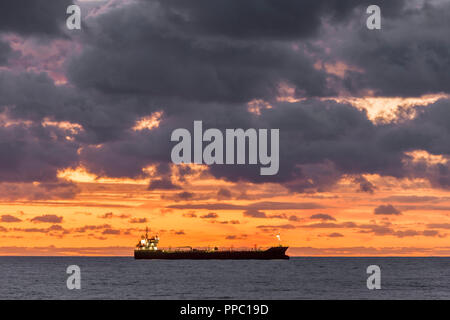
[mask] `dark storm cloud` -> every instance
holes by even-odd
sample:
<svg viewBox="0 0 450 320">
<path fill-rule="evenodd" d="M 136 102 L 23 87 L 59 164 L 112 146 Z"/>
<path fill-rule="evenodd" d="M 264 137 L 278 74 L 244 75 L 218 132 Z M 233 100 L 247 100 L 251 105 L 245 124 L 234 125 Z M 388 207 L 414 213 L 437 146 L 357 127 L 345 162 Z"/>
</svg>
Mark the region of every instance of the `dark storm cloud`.
<svg viewBox="0 0 450 320">
<path fill-rule="evenodd" d="M 280 170 L 276 176 L 260 176 L 257 166 L 210 166 L 211 173 L 217 177 L 223 177 L 233 181 L 241 179 L 256 182 L 266 181 L 279 182 L 285 182 L 289 189 L 300 192 L 314 192 L 335 184 L 341 177 L 343 172 L 350 174 L 358 174 L 382 170 L 386 173 L 398 174 L 399 160 L 403 157 L 402 152 L 392 152 L 391 148 L 387 149 L 380 139 L 381 127 L 373 124 L 368 118 L 366 113 L 349 105 L 336 103 L 331 101 L 308 100 L 303 102 L 293 103 L 280 103 L 274 104 L 272 109 L 262 110 L 260 117 L 245 112 L 233 115 L 233 123 L 229 117 L 224 117 L 223 125 L 218 126 L 221 120 L 215 120 L 215 127 L 247 128 L 251 127 L 262 128 L 280 128 Z M 208 127 L 209 119 L 204 117 L 204 128 Z M 189 123 L 188 128 L 193 126 Z"/>
<path fill-rule="evenodd" d="M 357 7 L 366 7 L 370 4 L 385 4 L 387 10 L 393 14 L 399 10 L 404 1 L 372 1 L 350 0 L 314 0 L 292 1 L 262 0 L 223 0 L 215 1 L 203 0 L 192 2 L 188 2 L 181 0 L 158 0 L 159 5 L 163 8 L 164 18 L 167 22 L 186 32 L 203 35 L 222 36 L 238 39 L 296 39 L 310 37 L 316 35 L 322 24 L 324 18 L 330 18 L 332 22 L 336 23 L 346 19 L 351 12 Z"/>
<path fill-rule="evenodd" d="M 310 19 L 315 20 L 314 14 L 342 17 L 354 31 L 349 33 L 343 23 L 336 38 L 345 40 L 341 48 L 333 42 L 328 43 L 331 50 L 339 59 L 361 57 L 355 60 L 366 79 L 378 78 L 377 72 L 390 70 L 371 63 L 375 59 L 368 53 L 381 51 L 380 60 L 392 51 L 388 48 L 376 47 L 376 38 L 386 42 L 396 32 L 406 31 L 408 24 L 398 17 L 405 14 L 407 22 L 415 16 L 427 25 L 433 22 L 428 16 L 416 10 L 406 9 L 404 1 L 380 2 L 387 26 L 391 18 L 393 29 L 387 27 L 378 33 L 367 33 L 364 23 L 362 28 L 353 28 L 365 15 L 363 6 L 357 6 L 355 2 L 308 2 L 284 5 L 269 1 L 257 5 L 262 17 L 274 13 L 273 17 L 248 19 L 247 34 L 235 24 L 222 24 L 223 20 L 214 17 L 219 12 L 226 18 L 226 4 L 233 8 L 234 2 L 224 2 L 218 11 L 209 5 L 198 6 L 177 1 L 169 1 L 157 5 L 153 2 L 139 3 L 110 11 L 89 24 L 90 31 L 84 40 L 88 44 L 80 57 L 72 61 L 69 75 L 78 86 L 96 88 L 106 94 L 127 94 L 156 97 L 177 97 L 183 100 L 160 100 L 162 108 L 167 116 L 159 128 L 151 132 L 126 134 L 120 139 L 100 147 L 82 149 L 81 157 L 90 171 L 113 176 L 140 176 L 142 167 L 148 164 L 168 161 L 170 132 L 177 127 L 191 128 L 193 120 L 203 119 L 205 127 L 260 127 L 281 129 L 280 172 L 276 177 L 260 177 L 255 167 L 210 166 L 210 172 L 215 176 L 233 181 L 246 180 L 257 182 L 267 181 L 282 182 L 290 190 L 298 192 L 317 192 L 332 187 L 344 174 L 354 175 L 361 191 L 373 192 L 374 186 L 360 175 L 366 173 L 376 173 L 400 178 L 426 176 L 436 187 L 450 185 L 446 166 L 404 166 L 405 152 L 417 149 L 428 150 L 434 154 L 449 153 L 446 142 L 448 134 L 444 119 L 448 118 L 448 101 L 441 101 L 427 108 L 414 120 L 398 124 L 376 125 L 369 121 L 366 113 L 348 105 L 314 100 L 291 104 L 275 103 L 273 109 L 263 110 L 260 117 L 247 114 L 245 104 L 235 105 L 237 101 L 246 101 L 256 98 L 273 98 L 275 85 L 284 79 L 300 91 L 309 92 L 305 82 L 317 77 L 320 89 L 325 75 L 317 71 L 305 72 L 299 65 L 311 67 L 313 61 L 301 51 L 296 53 L 287 42 L 273 41 L 280 33 L 298 39 L 316 34 L 314 29 L 299 31 L 287 20 L 286 25 L 278 24 L 263 42 L 264 21 L 277 21 L 277 15 L 287 8 L 310 6 Z M 430 73 L 425 79 L 440 79 L 437 68 L 427 65 L 421 68 Z M 245 16 L 254 2 L 239 6 L 243 11 L 234 14 Z M 391 88 L 404 82 L 395 80 L 381 83 Z M 346 80 L 347 85 L 358 74 L 350 72 Z M 438 8 L 428 6 L 429 13 L 439 15 Z M 296 82 L 289 73 L 293 71 L 302 78 Z M 420 78 L 407 73 L 408 81 Z M 404 70 L 411 73 L 415 69 L 407 65 Z M 395 66 L 396 59 L 384 59 Z M 444 37 L 439 32 L 432 40 Z M 197 103 L 188 101 L 211 101 L 208 103 Z M 373 46 L 361 50 L 368 43 Z M 222 101 L 235 102 L 231 106 Z M 118 161 L 110 162 L 112 156 Z M 436 24 L 429 27 L 441 28 Z M 243 32 L 240 38 L 237 31 Z"/>
<path fill-rule="evenodd" d="M 56 182 L 57 171 L 62 168 L 67 167 L 71 167 L 77 163 L 77 144 L 66 139 L 65 131 L 57 128 L 44 127 L 39 125 L 0 126 L 0 181 L 5 182 L 31 182 L 35 181 L 50 182 Z M 49 189 L 53 186 L 48 185 Z"/>
<path fill-rule="evenodd" d="M 5 42 L 0 39 L 0 66 L 5 65 L 8 59 L 12 52 L 12 50 L 9 45 L 9 44 Z"/>
<path fill-rule="evenodd" d="M 448 111 L 449 100 L 442 100 L 425 108 L 417 108 L 417 118 L 397 123 L 375 125 L 369 120 L 366 113 L 348 105 L 328 101 L 308 100 L 303 102 L 273 104 L 274 109 L 262 110 L 260 116 L 248 113 L 244 105 L 233 107 L 235 112 L 230 113 L 228 105 L 216 104 L 188 104 L 188 108 L 166 115 L 158 128 L 136 132 L 131 130 L 125 131 L 120 138 L 111 138 L 101 145 L 86 145 L 90 140 L 85 137 L 91 133 L 95 135 L 96 129 L 89 126 L 90 112 L 83 118 L 81 109 L 67 109 L 68 114 L 76 115 L 86 132 L 75 135 L 73 142 L 66 139 L 66 131 L 58 128 L 34 126 L 12 126 L 1 129 L 13 136 L 30 136 L 30 140 L 40 138 L 36 132 L 41 133 L 40 141 L 47 139 L 49 143 L 27 143 L 12 144 L 10 151 L 3 153 L 5 171 L 0 173 L 22 181 L 31 181 L 55 178 L 57 169 L 82 163 L 88 170 L 99 175 L 118 177 L 144 177 L 143 168 L 151 164 L 158 164 L 158 174 L 159 178 L 151 179 L 150 190 L 180 188 L 171 182 L 170 175 L 170 134 L 174 129 L 182 127 L 190 129 L 194 120 L 203 119 L 205 128 L 214 126 L 223 130 L 231 127 L 280 128 L 280 171 L 278 175 L 261 177 L 256 166 L 210 166 L 210 172 L 215 176 L 233 181 L 244 180 L 256 182 L 268 181 L 284 183 L 290 190 L 298 192 L 314 192 L 331 188 L 342 176 L 347 174 L 359 176 L 364 173 L 375 173 L 397 177 L 421 177 L 429 179 L 436 186 L 446 187 L 450 181 L 446 164 L 433 165 L 409 161 L 403 152 L 419 149 L 428 151 L 434 154 L 449 154 L 445 142 L 448 138 L 447 120 L 450 116 Z M 20 174 L 11 171 L 5 164 L 9 162 L 16 167 L 22 163 L 29 166 L 36 165 L 35 161 L 21 161 L 21 157 L 41 151 L 43 155 L 32 159 L 44 159 L 48 157 L 60 160 L 60 164 L 48 160 L 40 164 L 44 169 L 46 165 L 55 165 L 46 176 L 36 177 L 36 173 L 46 172 L 20 168 Z M 7 110 L 16 117 L 24 107 Z M 53 143 L 56 152 L 47 152 Z M 129 112 L 126 117 L 131 119 L 133 114 Z M 11 145 L 13 138 L 6 138 Z M 116 132 L 124 130 L 120 125 Z M 79 145 L 85 146 L 77 152 Z M 104 113 L 101 109 L 95 112 Z M 27 172 L 32 176 L 26 177 Z"/>
<path fill-rule="evenodd" d="M 11 117 L 20 119 L 41 120 L 45 117 L 50 116 L 57 118 L 63 115 L 73 114 L 78 104 L 74 93 L 68 88 L 55 86 L 54 82 L 47 74 L 43 73 L 38 74 L 30 72 L 26 73 L 20 73 L 9 71 L 0 71 L 0 110 L 3 112 L 8 109 Z M 61 108 L 62 104 L 66 108 Z"/>
<path fill-rule="evenodd" d="M 413 1 L 406 1 L 404 6 L 400 8 L 399 14 L 392 17 L 386 14 L 391 11 L 381 4 L 382 28 L 376 31 L 368 30 L 356 15 L 352 20 L 351 24 L 337 30 L 329 29 L 329 39 L 325 40 L 331 52 L 323 53 L 322 58 L 327 61 L 327 56 L 334 60 L 344 61 L 363 70 L 363 73 L 350 71 L 346 75 L 343 83 L 347 90 L 354 94 L 360 94 L 362 90 L 372 89 L 376 95 L 391 96 L 419 96 L 425 94 L 444 92 L 450 92 L 450 62 L 448 58 L 450 50 L 450 38 L 448 37 L 450 8 L 450 3 L 446 1 L 435 2 L 423 1 L 422 7 Z"/>
<path fill-rule="evenodd" d="M 448 86 L 448 47 L 445 16 L 449 5 L 438 7 L 430 4 L 422 10 L 406 9 L 405 1 L 384 1 L 381 5 L 384 24 L 381 32 L 368 32 L 365 28 L 365 1 L 247 1 L 231 1 L 209 2 L 189 3 L 182 1 L 145 1 L 124 5 L 88 19 L 80 37 L 81 54 L 67 63 L 70 86 L 55 86 L 52 79 L 42 74 L 0 71 L 0 109 L 12 120 L 30 120 L 34 125 L 13 125 L 0 128 L 0 181 L 25 182 L 56 180 L 57 170 L 82 164 L 87 170 L 100 176 L 141 178 L 147 176 L 141 169 L 149 165 L 158 165 L 157 175 L 150 180 L 149 190 L 173 190 L 181 188 L 172 182 L 170 168 L 170 133 L 177 128 L 192 128 L 193 120 L 202 120 L 205 128 L 280 128 L 280 173 L 275 176 L 260 176 L 257 166 L 209 166 L 212 176 L 232 181 L 273 182 L 281 183 L 291 191 L 312 193 L 331 189 L 343 176 L 351 176 L 362 192 L 373 192 L 374 187 L 362 174 L 379 174 L 383 176 L 425 178 L 437 187 L 450 188 L 450 167 L 447 163 L 435 164 L 414 161 L 404 153 L 419 149 L 435 154 L 450 155 L 450 102 L 443 99 L 425 108 L 417 107 L 417 118 L 386 124 L 375 124 L 368 119 L 367 113 L 347 104 L 311 99 L 294 103 L 275 102 L 279 83 L 286 82 L 295 88 L 295 96 L 326 96 L 337 92 L 328 86 L 329 74 L 313 67 L 317 59 L 346 61 L 364 70 L 361 80 L 358 72 L 347 72 L 343 83 L 351 91 L 371 89 L 389 94 L 436 92 Z M 157 111 L 164 111 L 159 128 L 137 131 L 131 130 L 137 119 Z M 44 118 L 80 124 L 83 130 L 68 140 L 66 129 L 38 125 Z M 260 116 L 247 112 L 246 102 L 258 98 L 268 99 L 273 108 L 261 110 Z M 47 26 L 32 33 L 24 22 L 17 32 L 24 34 L 57 34 Z M 238 210 L 267 210 L 260 207 L 238 206 Z M 222 191 L 216 195 L 220 200 L 229 198 L 229 193 Z M 331 51 L 328 58 L 323 55 L 323 41 Z M 211 204 L 212 208 L 230 209 L 228 204 Z M 50 14 L 48 25 L 56 25 Z"/>
<path fill-rule="evenodd" d="M 8 32 L 17 33 L 23 35 L 49 35 L 51 36 L 62 35 L 62 26 L 64 26 L 67 17 L 66 10 L 69 5 L 74 2 L 71 0 L 35 0 L 31 1 L 25 0 L 15 0 L 9 1 L 0 1 L 0 32 Z"/>
<path fill-rule="evenodd" d="M 234 0 L 188 2 L 182 1 L 136 1 L 117 8 L 113 8 L 93 19 L 89 19 L 83 39 L 86 47 L 80 56 L 69 64 L 69 78 L 81 88 L 95 88 L 107 94 L 122 94 L 149 95 L 153 97 L 177 97 L 184 100 L 216 102 L 245 102 L 255 99 L 274 99 L 281 83 L 287 83 L 294 87 L 296 96 L 326 96 L 336 94 L 336 88 L 329 87 L 327 82 L 330 75 L 314 67 L 318 57 L 313 57 L 323 47 L 309 41 L 320 40 L 322 25 L 348 25 L 350 21 L 357 21 L 360 25 L 357 29 L 352 25 L 354 38 L 358 30 L 366 26 L 359 20 L 366 15 L 365 8 L 370 4 L 380 4 L 383 8 L 383 16 L 398 18 L 404 6 L 404 0 L 378 1 L 340 0 L 276 1 L 272 0 L 253 0 L 245 2 Z"/>
<path fill-rule="evenodd" d="M 84 131 L 78 133 L 79 142 L 90 144 L 98 144 L 108 141 L 113 141 L 120 138 L 133 139 L 133 135 L 129 130 L 140 116 L 147 115 L 158 109 L 148 100 L 143 100 L 138 97 L 117 95 L 101 95 L 94 92 L 81 91 L 71 86 L 56 86 L 54 80 L 44 73 L 0 71 L 0 112 L 6 112 L 9 118 L 40 122 L 46 118 L 55 121 L 65 121 L 81 125 Z"/>
<path fill-rule="evenodd" d="M 90 23 L 84 41 L 89 45 L 80 56 L 72 61 L 69 67 L 69 78 L 80 87 L 96 88 L 105 93 L 145 94 L 154 97 L 178 97 L 185 100 L 206 101 L 246 102 L 256 98 L 273 98 L 277 93 L 280 82 L 287 82 L 295 86 L 299 95 L 324 95 L 333 93 L 326 87 L 326 75 L 313 67 L 314 61 L 301 50 L 294 50 L 291 43 L 266 41 L 232 41 L 218 37 L 202 36 L 200 31 L 187 32 L 185 27 L 164 18 L 165 11 L 154 1 L 143 1 L 108 11 Z M 221 4 L 246 10 L 242 3 L 234 1 Z M 265 9 L 265 15 L 270 15 L 270 10 Z M 205 24 L 205 31 L 210 28 Z M 239 11 L 234 13 L 229 18 L 236 15 Z M 259 26 L 265 24 L 259 21 Z"/>
<path fill-rule="evenodd" d="M 401 118 L 401 121 L 387 124 L 375 124 L 369 121 L 366 113 L 348 105 L 322 101 L 311 100 L 297 103 L 277 104 L 274 108 L 261 111 L 259 127 L 280 128 L 280 173 L 276 176 L 266 178 L 282 182 L 290 189 L 298 192 L 319 191 L 331 186 L 346 173 L 358 177 L 365 172 L 400 178 L 407 177 L 428 179 L 434 187 L 448 188 L 450 184 L 450 167 L 448 162 L 432 163 L 422 160 L 413 159 L 404 153 L 415 150 L 424 150 L 435 155 L 450 155 L 450 149 L 447 142 L 450 137 L 450 100 L 442 99 L 426 107 L 415 107 L 416 115 L 413 119 Z M 249 180 L 262 178 L 250 171 L 234 171 L 234 180 L 238 177 Z M 218 177 L 223 176 L 224 167 L 213 166 L 211 172 Z M 365 191 L 373 190 L 374 186 L 361 179 L 357 180 Z"/>
</svg>

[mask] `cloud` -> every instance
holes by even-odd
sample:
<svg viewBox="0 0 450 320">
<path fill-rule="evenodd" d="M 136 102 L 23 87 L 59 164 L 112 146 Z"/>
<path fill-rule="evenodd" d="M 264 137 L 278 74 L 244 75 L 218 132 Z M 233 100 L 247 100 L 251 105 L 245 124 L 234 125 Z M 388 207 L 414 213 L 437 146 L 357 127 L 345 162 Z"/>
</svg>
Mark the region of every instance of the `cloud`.
<svg viewBox="0 0 450 320">
<path fill-rule="evenodd" d="M 281 184 L 291 192 L 311 193 L 331 190 L 343 177 L 350 177 L 360 191 L 372 193 L 375 186 L 362 175 L 376 174 L 398 178 L 423 178 L 436 188 L 450 188 L 450 164 L 415 161 L 407 153 L 418 149 L 446 158 L 450 153 L 448 145 L 449 99 L 442 99 L 425 107 L 412 107 L 412 117 L 398 116 L 398 122 L 373 123 L 365 111 L 348 104 L 323 99 L 341 94 L 360 96 L 370 91 L 378 95 L 407 96 L 449 92 L 448 34 L 450 4 L 442 2 L 410 8 L 407 1 L 382 1 L 383 22 L 390 27 L 376 34 L 361 27 L 361 17 L 370 1 L 338 0 L 280 2 L 272 0 L 249 1 L 221 0 L 218 6 L 205 1 L 189 5 L 182 1 L 135 1 L 95 12 L 86 22 L 86 31 L 74 37 L 63 33 L 67 0 L 50 7 L 44 0 L 22 8 L 23 0 L 1 5 L 0 30 L 57 47 L 54 37 L 63 37 L 80 51 L 63 61 L 69 85 L 55 85 L 54 79 L 46 74 L 24 69 L 8 60 L 10 46 L 5 37 L 0 43 L 0 62 L 8 65 L 0 71 L 0 112 L 8 124 L 0 126 L 0 182 L 10 184 L 0 187 L 4 191 L 15 184 L 13 192 L 0 192 L 16 198 L 39 197 L 74 198 L 79 192 L 75 184 L 60 185 L 57 180 L 59 170 L 82 165 L 97 176 L 150 178 L 149 191 L 182 189 L 170 179 L 170 134 L 174 128 L 191 128 L 193 120 L 203 119 L 205 128 L 280 128 L 280 173 L 273 177 L 261 177 L 255 166 L 210 166 L 207 171 L 215 177 L 230 181 L 271 182 Z M 131 131 L 137 120 L 160 111 L 162 115 L 159 126 L 151 130 Z M 232 206 L 227 204 L 198 204 L 209 210 L 273 210 L 265 207 Z M 339 62 L 348 67 L 342 75 L 336 75 L 320 65 L 335 65 Z M 257 100 L 272 107 L 260 109 L 259 114 L 248 112 L 248 103 Z M 44 126 L 45 120 L 81 126 L 79 132 L 60 126 Z M 27 193 L 34 182 L 59 184 L 59 190 L 41 186 L 34 192 Z M 303 98 L 293 103 L 277 98 L 287 90 L 291 98 Z M 154 177 L 142 170 L 152 164 L 159 168 Z M 219 200 L 232 199 L 224 188 L 216 195 Z M 179 192 L 180 200 L 189 198 L 189 193 Z M 239 24 L 228 23 L 239 20 Z"/>
<path fill-rule="evenodd" d="M 194 198 L 195 194 L 191 192 L 184 191 L 179 193 L 178 193 L 174 195 L 172 199 L 175 201 L 183 201 L 190 200 Z"/>
<path fill-rule="evenodd" d="M 357 228 L 358 226 L 356 223 L 352 222 L 335 223 L 329 222 L 322 222 L 318 223 L 307 224 L 299 226 L 299 227 L 304 228 Z"/>
<path fill-rule="evenodd" d="M 245 211 L 244 210 L 243 215 L 246 217 L 261 218 L 265 218 L 268 216 L 265 213 L 265 212 L 260 211 L 256 209 L 249 209 Z"/>
<path fill-rule="evenodd" d="M 437 202 L 447 200 L 444 198 L 442 198 L 434 196 L 390 196 L 380 199 L 381 201 L 390 202 L 412 203 L 433 202 Z"/>
<path fill-rule="evenodd" d="M 77 143 L 66 139 L 66 131 L 58 128 L 43 127 L 39 124 L 31 124 L 29 125 L 13 125 L 0 127 L 0 144 L 3 150 L 0 159 L 0 182 L 32 182 L 36 181 L 50 183 L 46 186 L 51 189 L 57 182 L 57 174 L 58 170 L 64 167 L 73 167 L 77 162 Z M 76 191 L 73 184 L 65 182 L 63 192 L 69 192 L 64 197 L 73 196 Z M 2 86 L 2 74 L 0 71 L 0 86 Z M 45 191 L 46 187 L 44 184 L 41 189 Z"/>
<path fill-rule="evenodd" d="M 295 226 L 291 224 L 284 224 L 280 225 L 260 225 L 256 227 L 260 229 L 264 232 L 273 232 L 277 231 L 281 229 L 287 230 L 292 229 L 296 229 L 296 226 Z"/>
<path fill-rule="evenodd" d="M 128 214 L 115 214 L 112 212 L 108 212 L 104 214 L 99 216 L 99 218 L 104 219 L 113 219 L 111 218 L 126 219 L 130 217 L 130 215 Z"/>
<path fill-rule="evenodd" d="M 227 240 L 244 240 L 248 238 L 248 235 L 244 234 L 240 235 L 229 235 L 224 238 Z"/>
<path fill-rule="evenodd" d="M 23 221 L 21 219 L 11 215 L 4 215 L 0 216 L 0 222 L 11 223 L 19 222 Z"/>
<path fill-rule="evenodd" d="M 144 223 L 148 222 L 147 218 L 133 218 L 129 220 L 129 223 Z"/>
<path fill-rule="evenodd" d="M 396 236 L 400 238 L 407 237 L 419 236 L 432 237 L 443 237 L 447 236 L 445 235 L 440 234 L 437 230 L 426 230 L 422 231 L 410 230 L 407 230 L 403 231 L 397 231 L 393 233 Z"/>
<path fill-rule="evenodd" d="M 62 223 L 64 217 L 51 214 L 46 214 L 48 215 L 45 215 L 33 217 L 33 218 L 29 220 L 33 222 L 54 223 Z"/>
<path fill-rule="evenodd" d="M 81 190 L 78 185 L 70 181 L 62 180 L 60 179 L 53 182 L 35 183 L 37 182 L 6 182 L 0 183 L 0 199 L 9 201 L 30 200 L 34 201 L 45 200 L 56 200 L 73 199 Z"/>
<path fill-rule="evenodd" d="M 0 3 L 0 30 L 4 32 L 11 32 L 26 36 L 28 35 L 63 36 L 62 26 L 65 26 L 65 19 L 69 16 L 65 14 L 67 7 L 73 2 L 70 0 L 61 0 L 55 1 L 37 0 L 30 2 L 26 0 L 14 0 Z"/>
<path fill-rule="evenodd" d="M 379 215 L 400 215 L 401 213 L 401 212 L 390 204 L 386 205 L 381 205 L 375 208 L 374 210 L 374 214 Z"/>
<path fill-rule="evenodd" d="M 198 3 L 188 5 L 181 0 L 175 0 L 167 1 L 159 0 L 162 16 L 176 29 L 201 36 L 225 37 L 229 39 L 250 40 L 292 40 L 311 37 L 317 34 L 325 18 L 329 18 L 336 24 L 346 19 L 356 7 L 363 6 L 369 2 L 364 1 L 332 0 L 302 1 L 304 2 L 289 1 L 283 3 L 273 0 L 249 0 L 244 3 L 234 0 L 220 0 L 213 4 L 206 0 L 198 1 Z M 400 1 L 390 1 L 398 4 Z M 394 7 L 391 3 L 390 8 Z"/>
<path fill-rule="evenodd" d="M 370 223 L 366 223 L 358 224 L 354 222 L 333 223 L 329 222 L 322 222 L 320 223 L 306 224 L 295 227 L 298 228 L 325 229 L 352 229 L 356 230 L 361 233 L 368 233 L 372 234 L 376 236 L 393 236 L 399 238 L 419 236 L 435 237 L 446 237 L 435 230 L 415 230 L 411 229 L 403 230 L 396 230 L 391 224 L 387 223 L 382 224 Z M 430 225 L 429 227 L 434 227 Z"/>
<path fill-rule="evenodd" d="M 256 210 L 288 210 L 303 209 L 305 210 L 322 208 L 323 206 L 319 204 L 306 202 L 302 203 L 288 202 L 278 202 L 265 201 L 261 202 L 257 202 L 246 205 L 238 205 L 227 203 L 213 203 L 195 204 L 173 205 L 169 205 L 168 208 L 181 209 L 195 209 L 218 210 L 247 210 L 251 209 Z"/>
<path fill-rule="evenodd" d="M 234 220 L 222 221 L 212 220 L 211 223 L 227 224 L 231 224 L 235 225 L 236 224 L 240 224 L 240 221 L 238 220 Z"/>
<path fill-rule="evenodd" d="M 436 237 L 434 236 L 438 236 L 441 234 L 436 230 L 426 230 L 421 233 L 425 236 Z"/>
<path fill-rule="evenodd" d="M 191 218 L 195 218 L 198 216 L 194 213 L 196 212 L 190 212 L 183 214 L 183 217 Z"/>
<path fill-rule="evenodd" d="M 340 233 L 339 233 L 333 232 L 335 233 L 328 234 L 327 237 L 334 238 L 341 237 L 345 237 Z"/>
<path fill-rule="evenodd" d="M 311 218 L 310 219 L 328 220 L 333 220 L 333 221 L 337 220 L 333 217 L 327 214 L 315 214 L 309 217 Z"/>
<path fill-rule="evenodd" d="M 217 196 L 219 200 L 226 199 L 230 199 L 232 198 L 232 194 L 231 191 L 225 188 L 220 188 L 217 193 Z"/>
<path fill-rule="evenodd" d="M 165 179 L 154 179 L 156 180 L 152 180 L 149 185 L 148 190 L 152 191 L 155 190 L 174 190 L 181 189 L 180 186 L 178 186 L 174 184 L 169 180 Z"/>
<path fill-rule="evenodd" d="M 18 228 L 10 229 L 15 232 L 36 233 L 42 233 L 56 236 L 60 237 L 70 232 L 64 228 L 60 225 L 53 225 L 47 228 Z"/>
<path fill-rule="evenodd" d="M 450 229 L 450 223 L 429 223 L 431 224 L 426 224 L 427 228 L 444 229 Z"/>
<path fill-rule="evenodd" d="M 286 22 L 280 15 L 284 12 L 292 14 L 292 9 L 304 17 L 306 11 L 315 9 L 315 5 L 278 5 L 272 1 L 268 1 L 260 19 L 253 18 L 255 5 L 261 8 L 261 3 L 254 1 L 247 7 L 236 1 L 222 2 L 220 11 L 217 6 L 212 6 L 206 2 L 202 5 L 187 5 L 172 1 L 169 5 L 163 1 L 139 1 L 122 7 L 112 10 L 87 23 L 91 32 L 84 34 L 83 41 L 90 44 L 90 49 L 85 51 L 69 65 L 69 77 L 73 83 L 82 88 L 94 88 L 105 93 L 119 92 L 127 94 L 145 95 L 162 98 L 176 98 L 193 101 L 226 102 L 246 102 L 256 98 L 268 98 L 275 95 L 281 81 L 293 83 L 299 91 L 311 95 L 318 95 L 327 93 L 325 74 L 313 67 L 314 61 L 302 51 L 294 51 L 289 44 L 277 41 L 276 37 L 271 42 L 264 39 L 249 41 L 242 41 L 233 37 L 227 39 L 222 36 L 228 30 L 242 34 L 249 30 L 255 30 L 258 34 L 264 30 L 280 30 Z M 296 28 L 299 24 L 309 26 L 308 30 L 316 30 L 321 23 L 320 13 L 331 11 L 332 15 L 334 7 L 323 0 L 317 7 L 315 14 L 308 12 L 306 20 L 292 15 L 291 25 L 285 29 L 298 34 L 306 28 Z M 240 20 L 241 27 L 237 29 L 229 27 L 230 21 L 240 15 L 253 17 L 247 20 Z M 208 34 L 213 30 L 216 20 L 225 28 L 222 32 L 218 31 L 215 35 Z M 250 29 L 245 28 L 244 22 L 256 25 Z M 349 5 L 341 12 L 349 12 L 354 5 Z M 105 50 L 109 52 L 108 59 L 103 59 Z M 278 7 L 278 11 L 270 11 L 270 7 Z M 266 19 L 276 24 L 268 26 Z M 127 30 L 126 36 L 118 30 Z M 345 5 L 335 5 L 344 9 Z M 204 5 L 209 10 L 207 16 Z M 184 24 L 187 15 L 191 16 Z M 100 36 L 104 41 L 98 41 Z"/>
<path fill-rule="evenodd" d="M 108 229 L 103 230 L 102 234 L 107 235 L 119 235 L 121 233 L 120 230 L 108 228 Z"/>
<path fill-rule="evenodd" d="M 450 13 L 450 4 L 446 1 L 435 2 L 425 1 L 420 4 L 416 2 L 416 7 L 406 5 L 410 1 L 405 1 L 403 6 L 399 8 L 399 16 L 390 16 L 386 15 L 389 11 L 384 8 L 386 2 L 382 4 L 383 26 L 388 26 L 376 35 L 365 28 L 359 28 L 360 32 L 351 32 L 360 22 L 355 18 L 351 23 L 341 28 L 329 28 L 327 45 L 334 54 L 332 59 L 338 59 L 362 69 L 364 73 L 348 72 L 344 77 L 345 88 L 355 95 L 362 89 L 373 90 L 375 95 L 386 96 L 419 96 L 425 94 L 450 91 L 449 82 L 450 78 L 449 73 L 450 65 L 446 59 L 446 52 L 450 47 L 450 40 L 445 35 L 450 24 L 447 18 Z"/>
<path fill-rule="evenodd" d="M 6 64 L 12 52 L 13 52 L 8 43 L 5 42 L 0 39 L 0 66 Z"/>
<path fill-rule="evenodd" d="M 205 219 L 214 219 L 219 217 L 217 213 L 211 212 L 210 213 L 200 216 L 200 218 Z"/>
<path fill-rule="evenodd" d="M 79 233 L 84 233 L 87 231 L 93 231 L 97 230 L 110 229 L 112 228 L 111 225 L 107 224 L 102 224 L 104 225 L 87 225 L 80 227 L 75 228 L 74 231 L 74 232 Z"/>
<path fill-rule="evenodd" d="M 372 194 L 373 194 L 376 187 L 369 181 L 364 177 L 362 176 L 360 176 L 355 178 L 355 182 L 358 183 L 359 183 L 360 188 L 359 189 L 360 191 L 365 192 Z"/>
</svg>

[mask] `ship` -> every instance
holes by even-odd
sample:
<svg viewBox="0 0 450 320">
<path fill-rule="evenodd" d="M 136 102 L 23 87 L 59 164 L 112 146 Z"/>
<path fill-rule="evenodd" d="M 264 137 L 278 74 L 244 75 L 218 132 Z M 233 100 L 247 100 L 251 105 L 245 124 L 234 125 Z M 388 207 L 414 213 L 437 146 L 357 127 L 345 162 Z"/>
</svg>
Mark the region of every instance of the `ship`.
<svg viewBox="0 0 450 320">
<path fill-rule="evenodd" d="M 220 249 L 216 247 L 209 249 L 198 249 L 188 246 L 179 247 L 172 249 L 158 249 L 159 239 L 158 235 L 148 238 L 148 229 L 147 227 L 145 236 L 142 236 L 134 251 L 134 259 L 165 259 L 172 260 L 181 259 L 204 260 L 210 260 L 214 259 L 223 260 L 261 260 L 284 259 L 289 259 L 289 255 L 286 255 L 287 246 L 282 246 L 282 245 L 271 247 L 267 249 L 256 248 L 249 250 Z"/>
</svg>

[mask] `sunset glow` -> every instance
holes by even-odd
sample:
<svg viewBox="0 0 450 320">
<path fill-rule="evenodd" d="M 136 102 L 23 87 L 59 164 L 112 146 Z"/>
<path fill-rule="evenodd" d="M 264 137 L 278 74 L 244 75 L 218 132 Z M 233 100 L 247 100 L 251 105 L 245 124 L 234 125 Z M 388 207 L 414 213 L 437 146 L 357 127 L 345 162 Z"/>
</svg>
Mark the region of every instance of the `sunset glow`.
<svg viewBox="0 0 450 320">
<path fill-rule="evenodd" d="M 278 246 L 277 233 L 291 256 L 450 256 L 450 103 L 448 42 L 435 44 L 422 38 L 442 32 L 436 24 L 423 19 L 421 11 L 408 11 L 401 5 L 386 17 L 386 30 L 376 35 L 359 29 L 361 7 L 353 4 L 341 12 L 327 6 L 316 8 L 318 17 L 307 25 L 300 22 L 310 17 L 300 10 L 293 24 L 283 25 L 284 20 L 262 12 L 259 23 L 244 12 L 236 17 L 248 28 L 240 35 L 229 24 L 221 25 L 222 13 L 210 7 L 206 19 L 203 7 L 188 8 L 176 1 L 174 7 L 149 1 L 77 1 L 86 15 L 81 30 L 66 30 L 65 14 L 45 17 L 40 29 L 10 26 L 0 33 L 0 255 L 72 255 L 131 256 L 146 227 L 160 238 L 159 247 L 193 246 L 198 247 L 246 248 Z M 173 131 L 178 128 L 193 130 L 194 121 L 203 121 L 203 129 L 280 129 L 280 164 L 276 175 L 260 175 L 260 165 L 216 163 L 208 166 L 200 162 L 177 165 L 171 159 Z M 448 25 L 448 16 L 439 14 L 450 5 L 438 2 L 428 8 L 436 20 Z M 402 14 L 402 22 L 393 18 Z"/>
</svg>

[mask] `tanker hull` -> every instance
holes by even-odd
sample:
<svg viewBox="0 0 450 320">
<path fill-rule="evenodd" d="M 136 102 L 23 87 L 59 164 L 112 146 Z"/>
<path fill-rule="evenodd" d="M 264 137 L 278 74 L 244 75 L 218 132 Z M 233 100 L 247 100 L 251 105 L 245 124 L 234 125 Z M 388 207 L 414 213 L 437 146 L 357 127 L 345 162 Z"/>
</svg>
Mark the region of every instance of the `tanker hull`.
<svg viewBox="0 0 450 320">
<path fill-rule="evenodd" d="M 134 259 L 164 259 L 175 260 L 180 259 L 203 260 L 209 260 L 213 259 L 222 260 L 261 260 L 284 259 L 290 259 L 285 253 L 288 247 L 273 247 L 263 251 L 211 251 L 203 250 L 181 251 L 148 250 L 138 249 L 134 251 Z"/>
</svg>

